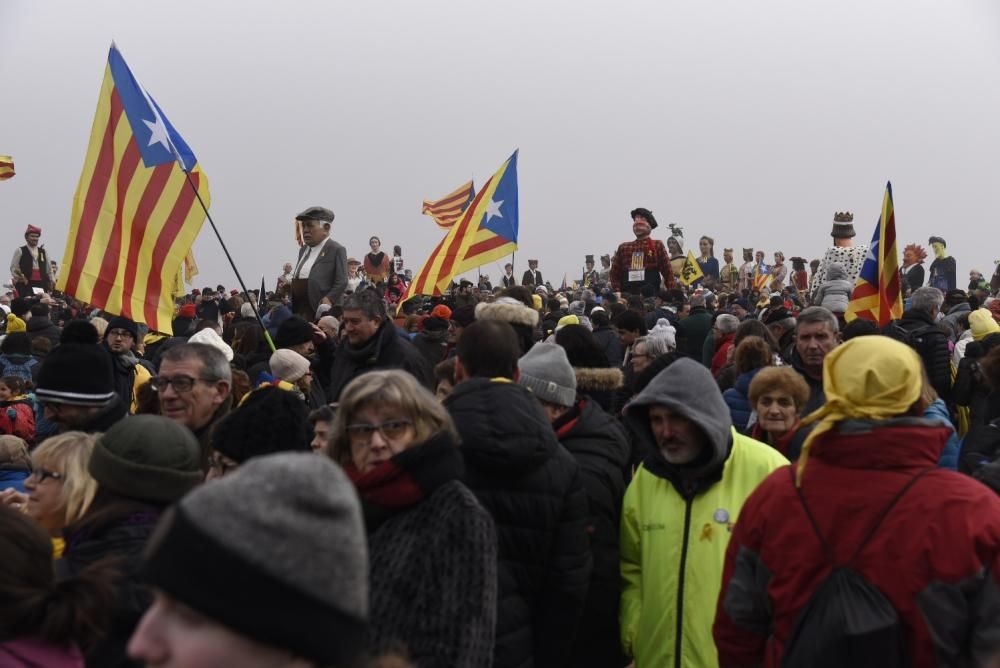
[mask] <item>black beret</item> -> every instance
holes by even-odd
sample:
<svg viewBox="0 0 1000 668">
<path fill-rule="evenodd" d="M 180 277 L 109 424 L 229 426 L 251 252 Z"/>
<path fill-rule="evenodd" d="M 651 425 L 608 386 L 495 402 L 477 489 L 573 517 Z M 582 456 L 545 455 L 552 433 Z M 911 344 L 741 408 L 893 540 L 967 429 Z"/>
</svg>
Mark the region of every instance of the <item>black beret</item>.
<svg viewBox="0 0 1000 668">
<path fill-rule="evenodd" d="M 335 216 L 333 211 L 324 207 L 318 206 L 313 206 L 296 215 L 296 220 L 316 220 L 331 223 L 333 222 Z"/>
<path fill-rule="evenodd" d="M 645 208 L 639 207 L 631 211 L 630 216 L 633 219 L 638 216 L 644 218 L 650 225 L 651 229 L 656 229 L 658 225 L 651 211 Z"/>
</svg>

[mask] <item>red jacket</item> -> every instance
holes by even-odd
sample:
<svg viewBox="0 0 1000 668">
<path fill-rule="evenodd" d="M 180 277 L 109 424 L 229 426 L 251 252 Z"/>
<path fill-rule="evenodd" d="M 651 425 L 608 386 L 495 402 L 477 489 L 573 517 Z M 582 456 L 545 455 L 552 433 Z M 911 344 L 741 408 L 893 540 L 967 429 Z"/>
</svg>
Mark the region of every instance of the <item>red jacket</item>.
<svg viewBox="0 0 1000 668">
<path fill-rule="evenodd" d="M 714 377 L 728 362 L 728 356 L 729 352 L 734 346 L 735 333 L 725 335 L 722 339 L 716 343 L 716 347 L 711 361 L 710 370 Z"/>
<path fill-rule="evenodd" d="M 1000 647 L 1000 497 L 970 477 L 936 467 L 950 431 L 921 420 L 894 420 L 879 427 L 825 432 L 811 445 L 801 489 L 839 564 L 848 561 L 878 516 L 912 476 L 931 467 L 890 512 L 854 565 L 894 605 L 904 625 L 913 668 L 984 664 Z M 714 629 L 721 666 L 780 666 L 784 648 L 801 610 L 831 570 L 794 489 L 787 467 L 773 472 L 746 501 L 729 544 Z M 977 660 L 971 663 L 963 657 L 971 650 Z"/>
</svg>

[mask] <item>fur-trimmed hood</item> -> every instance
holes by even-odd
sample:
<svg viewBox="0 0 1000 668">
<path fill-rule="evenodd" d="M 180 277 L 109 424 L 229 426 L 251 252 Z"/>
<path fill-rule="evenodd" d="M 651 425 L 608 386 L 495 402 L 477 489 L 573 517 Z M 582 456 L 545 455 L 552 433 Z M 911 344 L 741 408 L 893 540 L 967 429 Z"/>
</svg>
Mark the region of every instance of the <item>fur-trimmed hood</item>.
<svg viewBox="0 0 1000 668">
<path fill-rule="evenodd" d="M 507 322 L 512 325 L 521 325 L 533 328 L 537 326 L 539 319 L 539 315 L 537 311 L 513 299 L 502 298 L 492 303 L 478 303 L 475 309 L 476 320 L 491 320 Z"/>
<path fill-rule="evenodd" d="M 624 387 L 624 373 L 618 368 L 602 368 L 583 367 L 574 369 L 577 382 L 577 391 L 582 394 L 595 391 L 613 391 Z"/>
</svg>

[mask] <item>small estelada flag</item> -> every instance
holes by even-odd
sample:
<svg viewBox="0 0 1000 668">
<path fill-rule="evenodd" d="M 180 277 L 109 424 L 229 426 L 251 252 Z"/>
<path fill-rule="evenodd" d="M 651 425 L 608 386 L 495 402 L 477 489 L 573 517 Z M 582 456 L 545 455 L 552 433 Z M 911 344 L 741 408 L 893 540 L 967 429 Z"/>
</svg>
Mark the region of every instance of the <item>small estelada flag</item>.
<svg viewBox="0 0 1000 668">
<path fill-rule="evenodd" d="M 0 181 L 12 178 L 15 174 L 13 159 L 12 156 L 0 155 Z"/>
</svg>

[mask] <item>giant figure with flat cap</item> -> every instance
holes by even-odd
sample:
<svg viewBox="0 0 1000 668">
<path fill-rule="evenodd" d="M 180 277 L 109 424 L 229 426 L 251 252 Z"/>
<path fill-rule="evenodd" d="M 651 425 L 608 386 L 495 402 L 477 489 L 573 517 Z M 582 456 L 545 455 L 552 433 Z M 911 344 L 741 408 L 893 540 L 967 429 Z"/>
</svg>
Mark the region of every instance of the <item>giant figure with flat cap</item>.
<svg viewBox="0 0 1000 668">
<path fill-rule="evenodd" d="M 297 215 L 295 219 L 301 222 L 303 245 L 299 250 L 298 259 L 292 274 L 292 295 L 293 311 L 310 321 L 314 320 L 318 307 L 322 304 L 332 305 L 338 302 L 347 285 L 347 264 L 345 248 L 330 237 L 330 228 L 335 215 L 330 209 L 314 205 Z"/>
<path fill-rule="evenodd" d="M 657 227 L 657 223 L 651 211 L 640 207 L 629 212 L 633 222 L 632 230 L 636 240 L 621 243 L 613 256 L 610 274 L 610 280 L 614 290 L 621 293 L 640 294 L 644 290 L 651 295 L 656 293 L 663 286 L 669 288 L 673 287 L 673 275 L 667 250 L 662 241 L 651 239 L 651 231 Z"/>
</svg>

